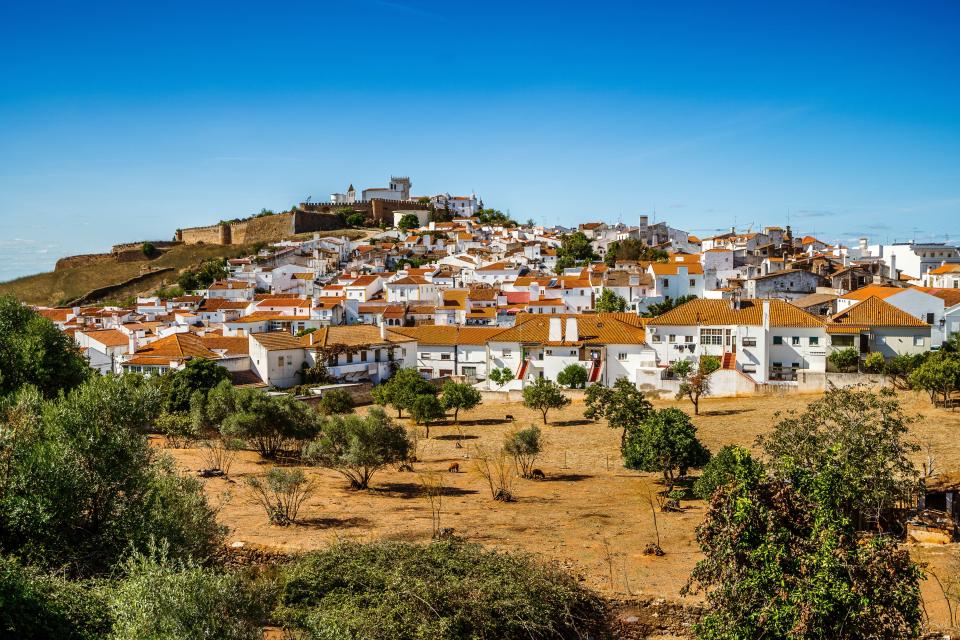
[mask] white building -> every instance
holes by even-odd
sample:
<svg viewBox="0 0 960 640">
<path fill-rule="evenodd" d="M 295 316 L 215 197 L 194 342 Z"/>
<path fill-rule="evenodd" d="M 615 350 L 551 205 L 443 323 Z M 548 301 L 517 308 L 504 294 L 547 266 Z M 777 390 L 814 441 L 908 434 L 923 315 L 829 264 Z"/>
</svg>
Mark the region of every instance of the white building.
<svg viewBox="0 0 960 640">
<path fill-rule="evenodd" d="M 909 314 L 918 320 L 931 326 L 931 343 L 933 347 L 939 347 L 942 343 L 945 336 L 944 300 L 917 287 L 900 287 L 877 285 L 870 285 L 848 292 L 839 297 L 837 301 L 837 312 L 842 312 L 848 308 L 871 297 L 876 297 Z"/>
<path fill-rule="evenodd" d="M 867 249 L 867 255 L 881 258 L 890 268 L 892 272 L 899 271 L 913 279 L 919 281 L 927 271 L 935 269 L 945 263 L 960 263 L 960 249 L 941 243 L 914 243 L 897 243 L 885 245 L 870 245 Z"/>
<path fill-rule="evenodd" d="M 410 189 L 412 185 L 409 177 L 391 177 L 388 188 L 377 187 L 364 189 L 362 195 L 364 201 L 368 201 L 375 198 L 385 200 L 406 201 L 410 199 Z"/>
<path fill-rule="evenodd" d="M 416 340 L 417 348 L 416 369 L 427 378 L 434 378 L 448 376 L 463 376 L 469 384 L 475 383 L 486 379 L 488 374 L 487 363 L 487 341 L 504 329 L 492 327 L 442 326 L 422 325 L 415 327 L 398 327 L 390 330 Z"/>
<path fill-rule="evenodd" d="M 356 204 L 356 190 L 351 183 L 345 193 L 334 193 L 330 195 L 330 202 L 333 204 Z"/>
</svg>

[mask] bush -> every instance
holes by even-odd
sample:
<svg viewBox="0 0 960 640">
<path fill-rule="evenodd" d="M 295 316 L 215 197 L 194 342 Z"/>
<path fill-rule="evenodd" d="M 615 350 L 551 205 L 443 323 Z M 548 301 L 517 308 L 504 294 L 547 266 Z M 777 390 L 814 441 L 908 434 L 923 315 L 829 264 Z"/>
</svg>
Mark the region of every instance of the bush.
<svg viewBox="0 0 960 640">
<path fill-rule="evenodd" d="M 482 638 L 505 640 L 570 639 L 602 636 L 604 623 L 604 607 L 600 598 L 582 586 L 576 579 L 552 565 L 545 565 L 527 555 L 486 550 L 481 545 L 445 542 L 423 545 L 386 542 L 373 544 L 339 543 L 326 550 L 310 554 L 283 569 L 280 581 L 280 603 L 275 614 L 283 625 L 304 631 L 308 638 L 361 638 L 372 640 L 407 638 L 441 639 Z"/>
<path fill-rule="evenodd" d="M 352 413 L 354 408 L 354 401 L 351 395 L 345 391 L 336 389 L 325 392 L 322 396 L 318 405 L 319 410 L 324 414 L 328 416 L 330 415 Z"/>
<path fill-rule="evenodd" d="M 166 394 L 166 411 L 183 413 L 190 410 L 191 396 L 198 391 L 205 394 L 222 382 L 231 378 L 228 370 L 211 360 L 201 358 L 197 358 L 187 362 L 183 368 L 168 373 L 163 376 L 160 383 Z"/>
<path fill-rule="evenodd" d="M 414 214 L 404 214 L 398 222 L 397 227 L 403 230 L 407 230 L 419 228 L 420 226 L 419 218 Z"/>
<path fill-rule="evenodd" d="M 275 467 L 261 478 L 257 477 L 247 477 L 247 483 L 256 496 L 258 501 L 264 508 L 270 522 L 284 527 L 295 522 L 301 505 L 312 494 L 312 487 L 302 469 L 286 469 Z"/>
<path fill-rule="evenodd" d="M 191 416 L 177 413 L 163 413 L 155 421 L 155 428 L 162 434 L 166 435 L 167 445 L 173 448 L 184 448 L 188 447 L 197 439 L 199 435 L 197 426 Z"/>
<path fill-rule="evenodd" d="M 587 371 L 584 367 L 577 364 L 570 364 L 557 374 L 557 383 L 568 388 L 584 388 L 588 379 L 588 375 Z"/>
<path fill-rule="evenodd" d="M 863 370 L 868 373 L 872 373 L 877 374 L 885 372 L 885 365 L 886 361 L 882 353 L 876 352 L 870 352 L 864 360 Z"/>
<path fill-rule="evenodd" d="M 261 589 L 255 589 L 239 575 L 218 569 L 204 568 L 188 562 L 176 562 L 167 558 L 162 550 L 150 557 L 135 553 L 126 564 L 126 576 L 119 584 L 109 601 L 115 621 L 111 640 L 138 640 L 146 638 L 161 640 L 188 640 L 198 638 L 216 638 L 220 640 L 262 640 L 261 620 L 265 618 L 272 596 Z"/>
<path fill-rule="evenodd" d="M 45 640 L 49 638 L 57 638 L 61 640 L 95 640 L 104 637 L 111 627 L 105 589 L 95 582 L 72 582 L 56 577 L 45 576 L 35 570 L 21 565 L 15 558 L 0 555 L 0 637 L 24 640 Z"/>
<path fill-rule="evenodd" d="M 349 480 L 352 488 L 366 490 L 374 473 L 386 466 L 406 459 L 411 444 L 403 427 L 394 424 L 382 409 L 374 408 L 365 417 L 352 414 L 333 417 L 325 427 L 321 438 L 304 447 L 303 458 L 311 463 L 336 470 Z"/>
<path fill-rule="evenodd" d="M 345 221 L 348 226 L 355 227 L 360 227 L 364 225 L 365 220 L 362 214 L 358 213 L 355 213 L 348 216 Z"/>
<path fill-rule="evenodd" d="M 149 242 L 144 242 L 141 246 L 141 251 L 146 258 L 151 259 L 157 256 L 159 252 L 155 246 L 155 245 Z"/>
<path fill-rule="evenodd" d="M 845 348 L 831 353 L 828 357 L 828 361 L 839 371 L 844 372 L 855 371 L 859 361 L 859 352 L 854 348 Z"/>
<path fill-rule="evenodd" d="M 726 445 L 704 466 L 701 475 L 693 485 L 693 493 L 700 499 L 709 500 L 716 489 L 729 483 L 741 473 L 752 473 L 754 467 L 760 467 L 760 463 L 752 458 L 748 450 L 742 447 L 734 445 Z"/>
<path fill-rule="evenodd" d="M 513 457 L 519 474 L 525 478 L 530 478 L 534 464 L 543 447 L 542 435 L 540 428 L 534 425 L 522 430 L 516 430 L 505 435 L 504 451 Z"/>
</svg>

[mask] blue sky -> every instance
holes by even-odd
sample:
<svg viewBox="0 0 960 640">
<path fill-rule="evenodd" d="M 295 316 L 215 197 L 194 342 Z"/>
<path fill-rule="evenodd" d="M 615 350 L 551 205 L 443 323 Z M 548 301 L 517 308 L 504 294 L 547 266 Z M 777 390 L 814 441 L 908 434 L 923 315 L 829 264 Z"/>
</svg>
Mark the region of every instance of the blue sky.
<svg viewBox="0 0 960 640">
<path fill-rule="evenodd" d="M 359 188 L 383 185 L 391 173 L 411 175 L 416 193 L 477 191 L 487 203 L 525 219 L 572 225 L 590 219 L 634 221 L 643 212 L 701 234 L 722 227 L 786 223 L 834 242 L 867 234 L 874 240 L 960 238 L 960 5 L 954 0 L 909 3 L 430 2 L 410 0 L 330 2 L 32 2 L 0 4 L 0 280 L 51 268 L 57 256 L 107 249 L 114 242 L 170 237 L 176 227 L 206 224 L 268 208 L 282 209 L 309 196 L 320 200 L 352 183 Z"/>
</svg>

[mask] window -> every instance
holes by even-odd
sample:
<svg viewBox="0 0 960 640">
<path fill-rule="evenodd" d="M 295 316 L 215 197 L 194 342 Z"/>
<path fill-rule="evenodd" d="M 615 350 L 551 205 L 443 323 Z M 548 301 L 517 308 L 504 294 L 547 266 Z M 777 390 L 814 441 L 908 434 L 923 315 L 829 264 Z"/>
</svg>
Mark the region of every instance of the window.
<svg viewBox="0 0 960 640">
<path fill-rule="evenodd" d="M 684 336 L 684 342 L 687 343 L 693 343 L 694 339 L 695 338 L 691 335 L 688 335 Z"/>
<path fill-rule="evenodd" d="M 756 365 L 750 364 L 743 364 L 741 368 L 743 373 L 750 374 L 756 373 Z"/>
<path fill-rule="evenodd" d="M 676 342 L 676 335 L 674 334 L 670 334 L 668 337 L 668 342 L 671 343 L 671 344 Z"/>
<path fill-rule="evenodd" d="M 913 342 L 915 347 L 916 346 L 920 346 L 920 347 L 924 346 L 924 338 L 921 336 L 914 336 Z"/>
<path fill-rule="evenodd" d="M 281 367 L 285 366 L 284 365 L 284 359 L 282 355 L 279 355 L 277 359 L 277 365 Z"/>
<path fill-rule="evenodd" d="M 792 336 L 791 339 L 791 345 L 796 346 L 800 345 L 800 336 Z"/>
<path fill-rule="evenodd" d="M 502 357 L 507 358 L 512 356 L 512 351 L 509 349 L 503 349 L 502 352 Z"/>
<path fill-rule="evenodd" d="M 700 336 L 700 344 L 705 345 L 722 345 L 723 341 L 723 330 L 719 329 L 701 329 Z"/>
<path fill-rule="evenodd" d="M 617 359 L 618 361 L 622 361 L 626 360 L 627 356 L 627 354 L 622 352 L 617 354 Z"/>
<path fill-rule="evenodd" d="M 696 283 L 695 279 L 690 279 L 689 282 L 689 286 L 691 287 L 695 287 L 695 283 Z"/>
<path fill-rule="evenodd" d="M 354 362 L 354 355 L 352 352 L 348 352 L 347 357 L 347 363 L 349 364 Z"/>
<path fill-rule="evenodd" d="M 812 335 L 809 339 L 809 345 L 812 346 L 818 346 L 819 344 L 819 337 L 813 336 Z"/>
<path fill-rule="evenodd" d="M 782 345 L 783 343 L 783 337 L 781 336 L 773 336 L 773 344 L 776 345 Z"/>
<path fill-rule="evenodd" d="M 443 360 L 450 360 L 451 358 L 451 354 L 447 353 L 443 353 L 440 355 L 440 359 Z"/>
<path fill-rule="evenodd" d="M 929 324 L 933 324 L 934 322 L 934 313 L 927 313 L 926 316 L 926 323 Z"/>
<path fill-rule="evenodd" d="M 756 347 L 757 341 L 755 337 L 743 337 L 742 340 L 742 346 L 747 347 Z"/>
<path fill-rule="evenodd" d="M 657 334 L 655 334 L 654 333 L 652 342 L 655 343 L 660 343 L 661 341 L 661 336 Z"/>
</svg>

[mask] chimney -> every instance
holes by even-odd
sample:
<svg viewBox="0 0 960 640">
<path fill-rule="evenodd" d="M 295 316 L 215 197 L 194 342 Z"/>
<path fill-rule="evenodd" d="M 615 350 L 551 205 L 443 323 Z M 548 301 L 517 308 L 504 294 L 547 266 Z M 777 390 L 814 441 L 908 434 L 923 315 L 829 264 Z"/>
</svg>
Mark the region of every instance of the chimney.
<svg viewBox="0 0 960 640">
<path fill-rule="evenodd" d="M 562 318 L 558 317 L 549 317 L 549 323 L 548 342 L 562 342 L 563 338 L 562 333 Z"/>
<path fill-rule="evenodd" d="M 770 329 L 770 301 L 764 298 L 762 308 L 762 317 L 763 327 L 766 332 Z"/>
<path fill-rule="evenodd" d="M 849 266 L 850 262 L 849 256 L 848 252 L 844 252 L 843 255 L 843 261 L 842 263 L 844 267 L 845 268 Z"/>
<path fill-rule="evenodd" d="M 565 342 L 575 342 L 579 339 L 577 319 L 574 317 L 569 317 L 566 319 Z"/>
<path fill-rule="evenodd" d="M 539 299 L 539 284 L 536 282 L 532 282 L 529 287 L 529 302 L 537 302 Z"/>
<path fill-rule="evenodd" d="M 133 354 L 137 351 L 138 343 L 136 331 L 130 331 L 128 338 L 128 353 Z"/>
<path fill-rule="evenodd" d="M 381 318 L 379 322 L 380 337 L 382 340 L 386 340 L 387 336 L 385 321 Z"/>
<path fill-rule="evenodd" d="M 733 310 L 739 310 L 741 305 L 740 291 L 737 290 L 732 292 L 730 300 L 730 308 Z"/>
<path fill-rule="evenodd" d="M 890 278 L 894 280 L 898 279 L 896 268 L 896 259 L 895 254 L 892 253 L 889 258 L 890 272 Z"/>
</svg>

